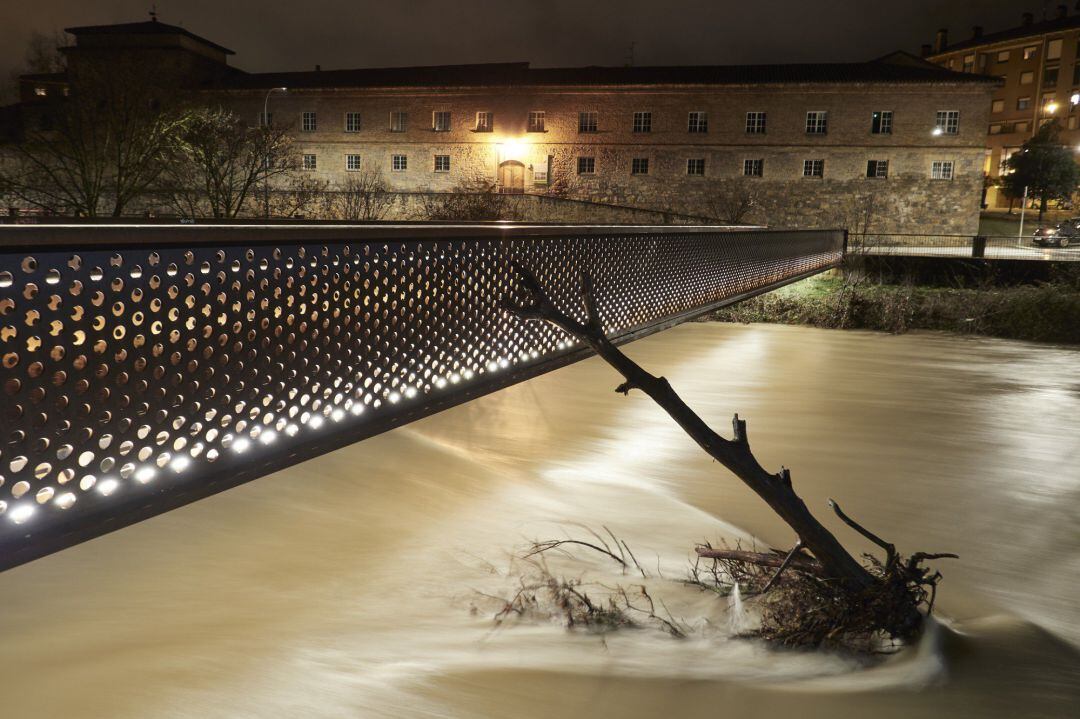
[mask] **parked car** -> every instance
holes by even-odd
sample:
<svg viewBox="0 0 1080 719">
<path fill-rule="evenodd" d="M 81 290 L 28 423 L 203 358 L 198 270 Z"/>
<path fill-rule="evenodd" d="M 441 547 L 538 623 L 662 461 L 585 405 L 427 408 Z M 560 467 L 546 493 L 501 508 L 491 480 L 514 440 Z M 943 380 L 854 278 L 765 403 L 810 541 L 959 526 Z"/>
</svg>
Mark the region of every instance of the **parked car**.
<svg viewBox="0 0 1080 719">
<path fill-rule="evenodd" d="M 1071 218 L 1058 223 L 1055 227 L 1040 228 L 1035 231 L 1032 238 L 1033 244 L 1040 246 L 1065 248 L 1071 245 L 1080 245 L 1080 218 Z"/>
</svg>

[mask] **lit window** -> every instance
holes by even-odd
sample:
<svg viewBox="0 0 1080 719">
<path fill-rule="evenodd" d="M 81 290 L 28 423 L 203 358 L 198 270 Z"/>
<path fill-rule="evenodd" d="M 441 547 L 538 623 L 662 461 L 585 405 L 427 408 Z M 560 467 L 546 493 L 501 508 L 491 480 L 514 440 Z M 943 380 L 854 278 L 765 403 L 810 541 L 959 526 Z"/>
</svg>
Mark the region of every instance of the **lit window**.
<svg viewBox="0 0 1080 719">
<path fill-rule="evenodd" d="M 302 160 L 302 166 L 304 170 L 317 170 L 317 156 L 314 154 L 304 154 Z"/>
<path fill-rule="evenodd" d="M 1000 123 L 994 123 L 989 125 L 988 134 L 993 135 L 997 134 L 1001 134 L 1003 125 Z"/>
<path fill-rule="evenodd" d="M 763 177 L 763 159 L 744 159 L 743 176 L 756 177 Z"/>
<path fill-rule="evenodd" d="M 974 70 L 975 60 L 975 54 L 969 54 L 964 56 L 963 61 L 963 72 L 971 72 Z"/>
<path fill-rule="evenodd" d="M 1062 52 L 1063 40 L 1060 38 L 1050 40 L 1047 44 L 1046 60 L 1057 60 L 1061 58 Z"/>
<path fill-rule="evenodd" d="M 827 134 L 827 111 L 811 111 L 806 113 L 806 119 L 805 130 L 807 134 Z"/>
<path fill-rule="evenodd" d="M 954 165 L 952 161 L 932 161 L 931 179 L 946 180 L 952 180 Z"/>
<path fill-rule="evenodd" d="M 446 132 L 450 131 L 451 123 L 451 116 L 449 111 L 437 111 L 433 113 L 433 130 L 437 132 Z"/>
<path fill-rule="evenodd" d="M 346 171 L 360 171 L 360 165 L 361 159 L 359 154 L 346 154 Z"/>
<path fill-rule="evenodd" d="M 1002 63 L 1008 62 L 1010 58 L 1010 53 L 1007 49 L 1003 51 L 999 51 L 997 55 L 997 62 Z"/>
<path fill-rule="evenodd" d="M 1017 133 L 1024 133 L 1028 132 L 1030 127 L 1030 123 L 1026 121 L 1016 122 L 1013 127 L 1013 131 Z"/>
<path fill-rule="evenodd" d="M 1005 107 L 1005 103 L 1003 99 L 992 100 L 992 113 L 998 113 L 1003 112 Z"/>
<path fill-rule="evenodd" d="M 390 117 L 390 132 L 402 133 L 406 131 L 408 116 L 407 112 L 399 111 L 392 111 Z"/>
<path fill-rule="evenodd" d="M 643 111 L 633 113 L 633 121 L 632 132 L 637 133 L 651 133 L 651 121 L 652 117 L 651 112 Z"/>
<path fill-rule="evenodd" d="M 708 133 L 708 124 L 707 113 L 703 111 L 693 111 L 688 113 L 688 133 Z"/>
<path fill-rule="evenodd" d="M 47 96 L 47 87 L 38 86 L 34 88 L 34 94 L 37 96 Z"/>
<path fill-rule="evenodd" d="M 946 134 L 953 135 L 958 134 L 959 116 L 959 111 L 937 111 L 935 125 L 935 130 L 939 130 L 941 134 Z"/>
<path fill-rule="evenodd" d="M 694 176 L 705 176 L 705 158 L 691 158 L 687 160 L 687 174 Z"/>
<path fill-rule="evenodd" d="M 359 112 L 345 112 L 345 132 L 355 133 L 360 131 L 361 125 L 361 116 Z"/>
<path fill-rule="evenodd" d="M 824 161 L 823 159 L 812 159 L 808 160 L 804 160 L 803 169 L 803 177 L 818 178 L 823 177 Z"/>
<path fill-rule="evenodd" d="M 316 131 L 317 125 L 316 112 L 312 111 L 306 111 L 302 113 L 302 118 L 301 129 L 305 132 L 312 132 Z"/>
<path fill-rule="evenodd" d="M 1033 58 L 1037 54 L 1038 46 L 1029 46 L 1024 48 L 1023 49 L 1023 59 L 1026 60 Z"/>
<path fill-rule="evenodd" d="M 1025 71 L 1020 73 L 1019 80 L 1020 85 L 1028 85 L 1033 83 L 1034 79 L 1034 75 L 1033 71 Z"/>
<path fill-rule="evenodd" d="M 888 177 L 889 160 L 868 160 L 866 175 L 869 178 L 879 178 L 883 179 Z"/>
<path fill-rule="evenodd" d="M 595 170 L 595 157 L 579 157 L 577 163 L 577 171 L 579 175 L 594 174 Z"/>
<path fill-rule="evenodd" d="M 579 112 L 579 133 L 594 133 L 598 131 L 598 112 Z"/>
<path fill-rule="evenodd" d="M 633 175 L 644 175 L 649 173 L 649 158 L 633 158 L 631 171 Z"/>
<path fill-rule="evenodd" d="M 476 113 L 475 131 L 480 132 L 491 132 L 493 129 L 493 117 L 491 112 L 480 111 Z"/>
<path fill-rule="evenodd" d="M 392 157 L 392 170 L 397 172 L 406 171 L 407 169 L 407 156 L 402 154 L 394 154 Z"/>
<path fill-rule="evenodd" d="M 434 172 L 441 172 L 445 173 L 450 171 L 450 155 L 434 155 Z"/>
<path fill-rule="evenodd" d="M 871 130 L 872 134 L 891 134 L 892 120 L 892 111 L 876 111 L 872 113 L 872 123 Z"/>
<path fill-rule="evenodd" d="M 546 132 L 546 113 L 543 111 L 530 111 L 528 115 L 528 132 Z"/>
<path fill-rule="evenodd" d="M 745 130 L 747 134 L 764 134 L 766 131 L 766 113 L 755 111 L 746 113 L 746 119 Z"/>
</svg>

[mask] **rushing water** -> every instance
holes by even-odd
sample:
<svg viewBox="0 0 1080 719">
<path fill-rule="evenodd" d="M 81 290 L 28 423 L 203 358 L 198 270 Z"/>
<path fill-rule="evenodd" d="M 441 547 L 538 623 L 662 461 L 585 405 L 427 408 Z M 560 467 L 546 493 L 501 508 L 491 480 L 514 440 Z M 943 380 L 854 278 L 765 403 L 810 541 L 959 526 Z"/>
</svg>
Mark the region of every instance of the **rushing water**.
<svg viewBox="0 0 1080 719">
<path fill-rule="evenodd" d="M 645 397 L 615 395 L 616 376 L 595 359 L 562 370 L 0 575 L 0 716 L 33 719 L 57 717 L 717 717 L 1073 717 L 1080 688 L 1080 351 L 1052 346 L 922 334 L 903 336 L 779 327 L 691 324 L 633 344 L 628 353 L 673 384 L 716 428 L 727 429 L 732 411 L 748 419 L 750 440 L 766 467 L 791 466 L 796 486 L 822 517 L 827 497 L 904 550 L 957 551 L 962 560 L 938 563 L 946 575 L 937 604 L 941 617 L 919 645 L 873 669 L 823 653 L 779 653 L 731 636 L 733 599 L 715 599 L 680 584 L 694 541 L 753 537 L 772 546 L 787 546 L 792 537 L 758 499 L 704 455 Z M 493 627 L 487 594 L 507 596 L 514 588 L 505 572 L 512 551 L 531 539 L 583 534 L 582 526 L 611 528 L 656 575 L 649 588 L 677 617 L 702 630 L 682 642 L 652 630 L 621 631 L 601 639 L 540 622 Z M 609 582 L 629 581 L 595 556 L 579 552 L 580 563 L 560 559 L 559 570 Z M 851 547 L 870 549 L 830 517 L 828 522 Z"/>
</svg>

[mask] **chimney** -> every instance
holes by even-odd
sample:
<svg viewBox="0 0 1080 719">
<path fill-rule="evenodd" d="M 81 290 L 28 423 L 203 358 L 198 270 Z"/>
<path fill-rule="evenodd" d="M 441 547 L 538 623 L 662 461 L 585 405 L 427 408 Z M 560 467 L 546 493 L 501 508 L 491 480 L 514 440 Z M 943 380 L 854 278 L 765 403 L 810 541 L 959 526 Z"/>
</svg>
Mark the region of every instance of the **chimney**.
<svg viewBox="0 0 1080 719">
<path fill-rule="evenodd" d="M 932 48 L 930 44 L 922 44 L 920 51 L 920 56 L 924 58 L 930 56 Z"/>
<path fill-rule="evenodd" d="M 972 26 L 972 35 L 973 39 L 980 39 L 983 34 L 983 26 Z"/>
<path fill-rule="evenodd" d="M 939 53 L 944 51 L 948 44 L 948 32 L 947 28 L 942 28 L 937 31 L 934 47 L 935 53 Z"/>
<path fill-rule="evenodd" d="M 1068 9 L 1066 5 L 1062 4 L 1057 6 L 1057 19 L 1062 19 L 1066 18 L 1068 13 Z"/>
<path fill-rule="evenodd" d="M 1034 17 L 1032 13 L 1022 13 L 1022 26 L 1029 26 L 1033 24 Z"/>
</svg>

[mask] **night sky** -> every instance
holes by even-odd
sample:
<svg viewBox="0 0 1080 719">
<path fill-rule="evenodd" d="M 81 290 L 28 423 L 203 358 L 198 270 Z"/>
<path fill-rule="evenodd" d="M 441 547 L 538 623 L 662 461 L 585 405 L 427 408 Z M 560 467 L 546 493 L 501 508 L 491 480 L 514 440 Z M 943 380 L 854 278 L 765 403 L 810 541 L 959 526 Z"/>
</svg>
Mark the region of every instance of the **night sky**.
<svg viewBox="0 0 1080 719">
<path fill-rule="evenodd" d="M 1053 15 L 1057 3 L 1032 0 L 758 0 L 488 0 L 156 0 L 160 21 L 176 24 L 236 51 L 232 64 L 249 71 L 312 69 L 317 62 L 323 69 L 529 60 L 537 66 L 625 65 L 630 42 L 635 40 L 634 64 L 712 64 L 864 60 L 899 48 L 917 53 L 920 43 L 931 42 L 938 26 L 949 26 L 952 40 L 969 38 L 972 25 L 983 25 L 987 32 L 1018 25 L 1022 11 Z M 33 30 L 48 32 L 70 26 L 146 20 L 152 0 L 0 0 L 0 79 L 21 64 L 28 36 Z"/>
</svg>

